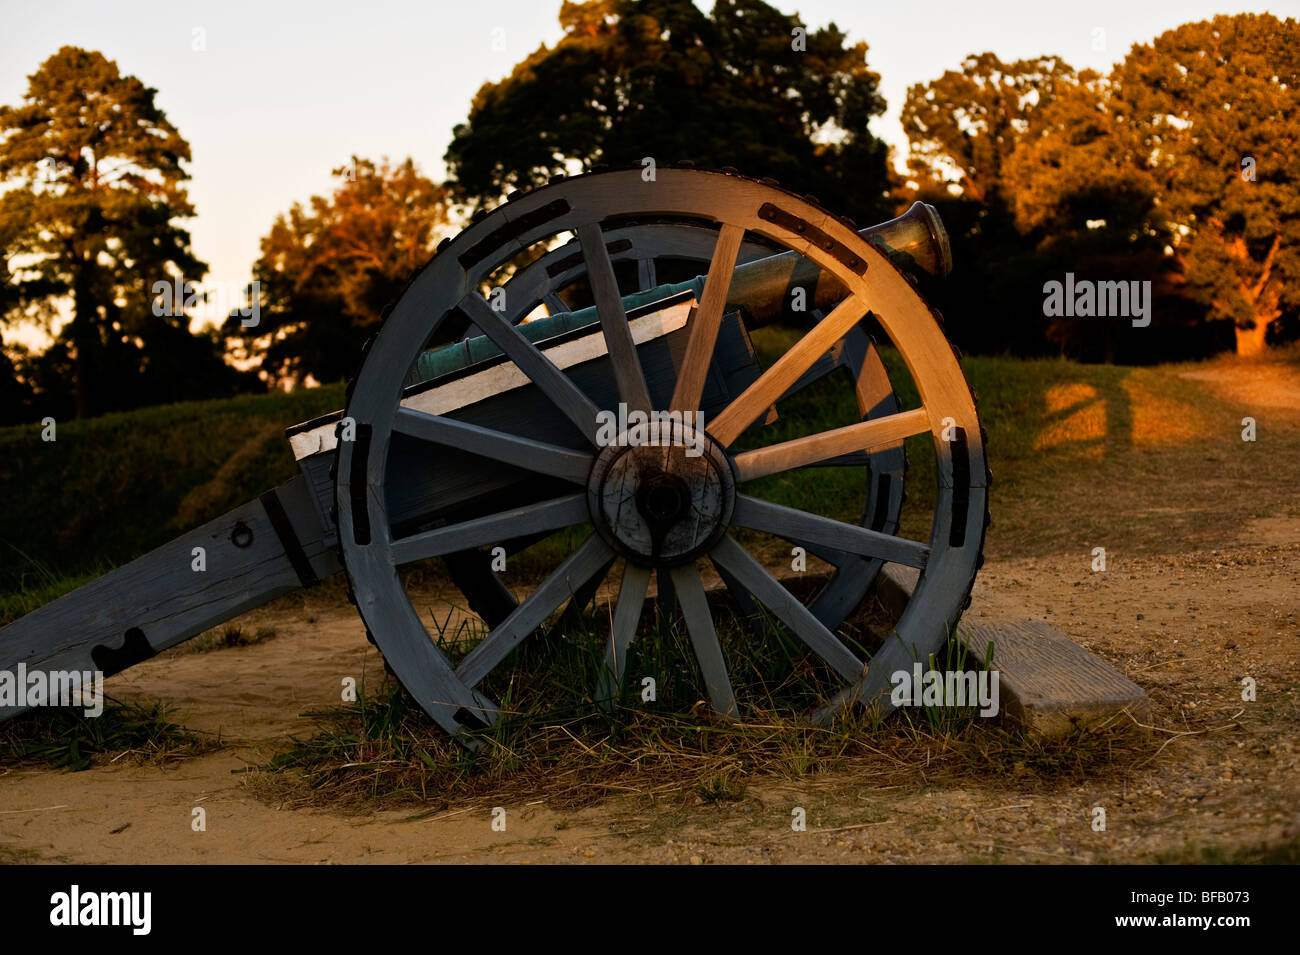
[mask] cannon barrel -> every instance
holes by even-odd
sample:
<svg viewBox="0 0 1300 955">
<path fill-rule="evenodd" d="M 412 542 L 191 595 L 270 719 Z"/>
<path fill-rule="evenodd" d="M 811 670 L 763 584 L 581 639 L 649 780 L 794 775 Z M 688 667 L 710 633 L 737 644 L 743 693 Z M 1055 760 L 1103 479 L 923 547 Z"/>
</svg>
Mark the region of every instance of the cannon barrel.
<svg viewBox="0 0 1300 955">
<path fill-rule="evenodd" d="M 781 317 L 785 309 L 790 288 L 801 287 L 807 294 L 807 307 L 825 309 L 843 299 L 847 292 L 842 284 L 813 261 L 793 252 L 787 252 L 738 266 L 735 270 L 728 299 L 730 303 L 742 306 L 747 310 L 747 325 L 755 327 L 770 323 Z M 938 213 L 931 205 L 917 201 L 906 213 L 892 220 L 860 230 L 859 235 L 876 245 L 902 270 L 918 276 L 947 277 L 952 267 L 949 239 Z"/>
<path fill-rule="evenodd" d="M 791 250 L 736 266 L 727 301 L 746 310 L 746 327 L 760 327 L 777 321 L 786 315 L 793 288 L 805 289 L 805 310 L 828 309 L 844 298 L 848 291 L 829 271 Z M 875 245 L 902 270 L 918 277 L 945 278 L 952 270 L 949 237 L 935 208 L 918 200 L 903 216 L 861 230 L 858 234 Z M 407 387 L 422 385 L 502 354 L 497 345 L 485 334 L 424 351 L 404 380 Z M 599 323 L 599 317 L 594 306 L 523 322 L 520 333 L 536 344 Z M 627 312 L 691 291 L 698 299 L 703 293 L 706 277 L 702 275 L 677 284 L 659 286 L 621 298 Z"/>
</svg>

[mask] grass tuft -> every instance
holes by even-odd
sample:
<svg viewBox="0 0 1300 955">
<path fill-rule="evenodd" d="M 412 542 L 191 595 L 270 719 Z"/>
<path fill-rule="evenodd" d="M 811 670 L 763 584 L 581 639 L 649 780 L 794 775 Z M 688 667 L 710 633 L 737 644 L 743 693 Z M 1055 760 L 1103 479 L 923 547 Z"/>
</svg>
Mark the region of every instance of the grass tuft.
<svg viewBox="0 0 1300 955">
<path fill-rule="evenodd" d="M 225 625 L 202 634 L 179 646 L 180 652 L 188 654 L 205 653 L 228 648 L 252 646 L 276 637 L 275 628 L 260 627 L 255 630 L 247 630 L 237 625 Z"/>
<path fill-rule="evenodd" d="M 81 709 L 61 708 L 33 709 L 0 725 L 0 756 L 6 764 L 36 765 L 80 771 L 95 765 L 128 757 L 136 764 L 163 765 L 208 752 L 220 747 L 219 739 L 202 737 L 184 728 L 172 718 L 174 708 L 158 701 L 150 704 L 123 703 L 106 698 L 103 713 L 97 717 L 86 717 Z"/>
</svg>

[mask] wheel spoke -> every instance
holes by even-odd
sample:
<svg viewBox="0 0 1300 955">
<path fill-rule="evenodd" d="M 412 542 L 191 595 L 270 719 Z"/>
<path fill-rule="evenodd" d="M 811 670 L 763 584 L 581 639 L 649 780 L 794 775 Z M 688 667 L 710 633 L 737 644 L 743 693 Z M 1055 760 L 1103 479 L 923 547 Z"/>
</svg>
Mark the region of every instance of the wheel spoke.
<svg viewBox="0 0 1300 955">
<path fill-rule="evenodd" d="M 698 569 L 692 564 L 673 568 L 670 572 L 697 660 L 700 666 L 714 711 L 721 715 L 733 718 L 737 715 L 736 701 Z"/>
<path fill-rule="evenodd" d="M 648 389 L 619 291 L 615 274 L 602 231 L 597 223 L 577 227 L 576 231 L 587 267 L 587 274 L 605 339 L 607 350 L 617 383 L 619 396 L 630 410 L 650 411 L 651 407 Z"/>
<path fill-rule="evenodd" d="M 656 264 L 653 257 L 648 257 L 637 260 L 639 291 L 648 291 L 656 286 Z"/>
<path fill-rule="evenodd" d="M 735 459 L 739 480 L 743 482 L 798 467 L 815 464 L 852 451 L 869 451 L 889 446 L 907 437 L 930 431 L 929 416 L 924 407 L 892 415 L 871 419 L 848 426 L 738 454 Z"/>
<path fill-rule="evenodd" d="M 585 484 L 593 461 L 590 454 L 502 432 L 443 416 L 435 415 L 409 408 L 399 408 L 394 421 L 394 430 L 412 437 L 455 448 L 539 473 L 558 477 L 579 484 Z"/>
<path fill-rule="evenodd" d="M 543 297 L 543 303 L 547 309 L 549 315 L 553 315 L 570 311 L 569 307 L 557 293 L 553 292 L 548 292 Z"/>
<path fill-rule="evenodd" d="M 841 302 L 708 424 L 706 431 L 724 446 L 728 446 L 834 345 L 866 315 L 867 307 L 856 297 L 851 296 Z"/>
<path fill-rule="evenodd" d="M 855 451 L 800 466 L 811 468 L 840 467 L 867 467 L 871 465 L 871 453 L 863 451 Z"/>
<path fill-rule="evenodd" d="M 724 225 L 720 231 L 701 297 L 693 318 L 684 363 L 678 375 L 670 408 L 679 411 L 694 411 L 699 409 L 708 368 L 713 356 L 717 336 L 744 232 L 740 226 Z"/>
<path fill-rule="evenodd" d="M 585 494 L 573 494 L 536 504 L 530 504 L 487 516 L 449 525 L 395 540 L 392 545 L 392 557 L 395 565 L 493 543 L 535 532 L 548 532 L 586 522 L 590 516 Z"/>
<path fill-rule="evenodd" d="M 470 318 L 561 411 L 594 446 L 596 442 L 598 408 L 546 355 L 524 336 L 517 326 L 513 326 L 478 295 L 470 293 L 461 300 L 460 307 Z"/>
<path fill-rule="evenodd" d="M 711 553 L 712 557 L 725 567 L 763 604 L 812 650 L 846 680 L 854 684 L 862 677 L 864 665 L 835 635 L 822 624 L 757 561 L 728 535 L 722 538 Z"/>
<path fill-rule="evenodd" d="M 497 627 L 492 630 L 464 659 L 455 674 L 466 686 L 474 687 L 502 661 L 522 640 L 536 629 L 557 608 L 605 566 L 614 553 L 598 535 L 593 534 L 572 554 L 567 558 Z"/>
<path fill-rule="evenodd" d="M 742 526 L 774 534 L 791 541 L 806 542 L 864 557 L 873 557 L 920 569 L 925 567 L 930 549 L 924 544 L 744 495 L 737 495 L 733 522 Z"/>
<path fill-rule="evenodd" d="M 612 623 L 606 657 L 606 667 L 599 680 L 597 700 L 608 710 L 616 697 L 624 675 L 627 651 L 636 633 L 649 584 L 651 572 L 648 567 L 626 561 Z"/>
</svg>

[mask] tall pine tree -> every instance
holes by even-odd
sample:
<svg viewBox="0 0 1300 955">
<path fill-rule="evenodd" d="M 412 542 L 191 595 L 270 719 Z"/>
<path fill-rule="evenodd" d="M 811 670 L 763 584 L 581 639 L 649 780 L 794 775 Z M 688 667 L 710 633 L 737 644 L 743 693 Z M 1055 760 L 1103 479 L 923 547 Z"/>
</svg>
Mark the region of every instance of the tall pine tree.
<svg viewBox="0 0 1300 955">
<path fill-rule="evenodd" d="M 156 91 L 133 76 L 122 76 L 116 64 L 98 52 L 64 46 L 33 73 L 22 105 L 0 107 L 0 181 L 19 185 L 0 196 L 0 236 L 8 278 L 2 317 L 9 322 L 35 319 L 48 324 L 71 306 L 71 318 L 37 369 L 47 389 L 70 386 L 73 411 L 80 417 L 146 403 L 229 391 L 240 376 L 223 362 L 216 336 L 190 336 L 186 314 L 154 315 L 152 285 L 178 275 L 193 283 L 207 271 L 191 252 L 189 233 L 174 222 L 195 214 L 182 183 L 189 178 L 181 163 L 190 160 L 190 147 L 155 102 Z"/>
</svg>

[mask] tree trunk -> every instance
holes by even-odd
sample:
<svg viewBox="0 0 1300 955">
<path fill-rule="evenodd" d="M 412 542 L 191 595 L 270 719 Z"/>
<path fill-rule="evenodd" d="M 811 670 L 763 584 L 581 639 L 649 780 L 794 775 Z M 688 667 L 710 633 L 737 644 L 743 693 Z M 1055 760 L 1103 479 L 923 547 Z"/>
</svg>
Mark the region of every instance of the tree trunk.
<svg viewBox="0 0 1300 955">
<path fill-rule="evenodd" d="M 84 262 L 77 271 L 74 281 L 74 314 L 71 324 L 71 339 L 73 344 L 75 412 L 77 418 L 87 418 L 91 412 L 91 377 L 94 364 L 91 353 L 94 347 L 94 332 L 93 317 L 95 308 L 90 286 L 89 268 Z"/>
<path fill-rule="evenodd" d="M 1273 279 L 1272 273 L 1282 236 L 1276 233 L 1254 283 L 1244 278 L 1239 280 L 1239 291 L 1251 308 L 1253 321 L 1252 328 L 1236 327 L 1237 355 L 1242 356 L 1252 356 L 1265 351 L 1267 331 L 1271 323 L 1281 315 L 1280 301 L 1281 282 Z M 1239 262 L 1239 267 L 1250 264 L 1250 257 L 1244 240 L 1239 237 L 1230 246 L 1230 255 Z"/>
<path fill-rule="evenodd" d="M 1265 339 L 1269 323 L 1267 320 L 1256 319 L 1253 328 L 1245 329 L 1239 326 L 1235 327 L 1236 339 L 1236 352 L 1238 356 L 1252 356 L 1265 351 Z"/>
</svg>

